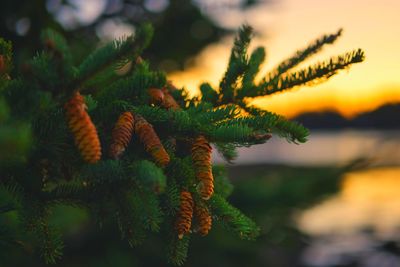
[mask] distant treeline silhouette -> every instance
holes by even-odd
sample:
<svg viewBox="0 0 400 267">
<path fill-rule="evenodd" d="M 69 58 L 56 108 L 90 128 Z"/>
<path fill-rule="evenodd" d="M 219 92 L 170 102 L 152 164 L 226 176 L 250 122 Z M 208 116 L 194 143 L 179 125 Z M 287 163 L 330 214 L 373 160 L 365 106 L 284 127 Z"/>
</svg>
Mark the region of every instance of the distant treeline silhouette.
<svg viewBox="0 0 400 267">
<path fill-rule="evenodd" d="M 371 129 L 400 129 L 400 103 L 395 104 L 388 104 L 380 107 L 372 111 L 363 113 L 351 119 L 346 118 L 334 111 L 304 113 L 296 117 L 294 120 L 298 121 L 308 128 L 317 129 L 333 129 L 348 128 Z"/>
</svg>

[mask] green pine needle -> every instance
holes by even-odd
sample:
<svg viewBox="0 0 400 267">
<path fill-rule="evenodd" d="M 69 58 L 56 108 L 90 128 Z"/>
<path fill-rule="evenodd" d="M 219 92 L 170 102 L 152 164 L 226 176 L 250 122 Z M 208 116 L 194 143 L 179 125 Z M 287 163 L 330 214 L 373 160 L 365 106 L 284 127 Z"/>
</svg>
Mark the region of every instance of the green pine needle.
<svg viewBox="0 0 400 267">
<path fill-rule="evenodd" d="M 327 44 L 333 44 L 341 35 L 343 29 L 339 29 L 335 34 L 325 35 L 315 41 L 310 45 L 304 49 L 297 51 L 293 56 L 279 64 L 277 67 L 268 74 L 268 80 L 273 80 L 299 64 L 311 56 L 317 53 Z"/>
<path fill-rule="evenodd" d="M 234 46 L 232 49 L 229 61 L 228 68 L 225 74 L 220 83 L 220 91 L 222 98 L 222 102 L 226 103 L 233 100 L 235 92 L 234 91 L 237 85 L 238 80 L 243 74 L 247 66 L 247 51 L 251 38 L 253 30 L 249 25 L 243 25 L 239 30 L 239 32 L 234 42 Z"/>
<path fill-rule="evenodd" d="M 210 201 L 211 208 L 213 212 L 217 217 L 219 222 L 220 222 L 226 227 L 230 230 L 237 234 L 240 239 L 249 240 L 254 240 L 259 234 L 260 230 L 254 222 L 249 218 L 243 214 L 236 208 L 231 205 L 222 197 L 216 194 L 214 194 Z"/>
<path fill-rule="evenodd" d="M 296 86 L 314 84 L 318 82 L 324 81 L 334 75 L 340 70 L 348 68 L 351 64 L 362 62 L 365 57 L 364 52 L 360 49 L 335 57 L 323 62 L 321 62 L 307 68 L 294 72 L 286 74 L 278 79 L 270 80 L 265 80 L 260 83 L 254 91 L 250 92 L 252 96 L 260 96 L 269 95 L 296 87 Z"/>
</svg>

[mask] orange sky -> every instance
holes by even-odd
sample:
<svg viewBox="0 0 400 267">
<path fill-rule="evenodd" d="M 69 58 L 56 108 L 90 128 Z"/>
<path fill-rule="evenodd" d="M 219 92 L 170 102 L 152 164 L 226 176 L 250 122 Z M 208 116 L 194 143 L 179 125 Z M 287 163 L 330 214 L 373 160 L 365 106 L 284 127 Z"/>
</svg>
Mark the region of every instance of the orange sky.
<svg viewBox="0 0 400 267">
<path fill-rule="evenodd" d="M 332 46 L 327 47 L 315 57 L 308 61 L 310 63 L 357 48 L 363 48 L 366 53 L 366 62 L 355 65 L 348 71 L 344 71 L 322 84 L 311 88 L 301 87 L 289 93 L 280 94 L 256 100 L 255 103 L 272 111 L 291 116 L 303 111 L 309 111 L 325 109 L 335 109 L 347 116 L 351 116 L 359 112 L 372 109 L 387 102 L 400 102 L 400 17 L 397 13 L 400 9 L 400 1 L 396 0 L 354 0 L 350 1 L 342 0 L 282 0 L 273 5 L 267 5 L 259 7 L 240 13 L 232 11 L 217 15 L 218 20 L 226 26 L 236 28 L 245 21 L 262 34 L 253 40 L 252 47 L 263 45 L 267 50 L 267 61 L 263 69 L 263 73 L 299 49 L 304 47 L 311 41 L 325 33 L 333 33 L 339 28 L 344 28 L 343 36 Z M 198 85 L 203 81 L 208 81 L 215 85 L 219 82 L 226 67 L 233 38 L 228 38 L 219 43 L 211 45 L 203 50 L 194 60 L 195 64 L 184 71 L 174 73 L 169 77 L 179 86 L 184 86 L 193 93 L 197 92 Z"/>
</svg>

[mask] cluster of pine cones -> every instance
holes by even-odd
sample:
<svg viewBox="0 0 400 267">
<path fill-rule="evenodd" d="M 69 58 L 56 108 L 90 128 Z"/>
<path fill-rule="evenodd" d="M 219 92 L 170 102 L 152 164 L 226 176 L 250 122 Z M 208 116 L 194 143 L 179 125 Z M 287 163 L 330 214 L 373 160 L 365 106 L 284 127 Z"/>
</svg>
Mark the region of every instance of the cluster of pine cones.
<svg viewBox="0 0 400 267">
<path fill-rule="evenodd" d="M 134 114 L 130 111 L 126 111 L 120 115 L 111 133 L 112 137 L 109 149 L 109 156 L 114 159 L 121 157 L 131 140 L 133 135 L 138 136 L 146 151 L 153 159 L 156 164 L 162 168 L 166 167 L 170 162 L 170 158 L 153 127 L 151 124 L 138 114 Z M 102 154 L 100 140 L 98 136 L 97 130 L 88 113 L 84 99 L 80 93 L 76 91 L 64 106 L 66 118 L 69 128 L 74 137 L 75 143 L 84 161 L 93 164 L 100 160 Z M 211 163 L 211 153 L 212 149 L 206 138 L 202 134 L 192 141 L 191 155 L 198 184 L 197 188 L 201 198 L 205 201 L 209 199 L 212 195 L 214 190 L 214 184 Z M 192 194 L 187 190 L 183 190 L 180 194 L 180 209 L 178 213 L 175 225 L 179 239 L 190 232 L 194 212 L 198 222 L 198 229 L 195 229 L 202 235 L 206 235 L 211 228 L 212 218 L 204 202 L 194 204 Z M 150 97 L 150 103 L 171 110 L 177 110 L 181 108 L 170 93 L 168 88 L 161 89 L 153 88 L 148 89 L 148 93 Z"/>
</svg>

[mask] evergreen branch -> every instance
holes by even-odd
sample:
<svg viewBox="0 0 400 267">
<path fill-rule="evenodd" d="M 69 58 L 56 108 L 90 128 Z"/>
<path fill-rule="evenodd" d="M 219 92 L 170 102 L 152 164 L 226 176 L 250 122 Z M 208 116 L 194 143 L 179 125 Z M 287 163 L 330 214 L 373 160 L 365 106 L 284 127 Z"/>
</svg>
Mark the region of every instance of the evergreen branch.
<svg viewBox="0 0 400 267">
<path fill-rule="evenodd" d="M 9 108 L 4 99 L 0 95 L 0 123 L 3 124 L 9 119 L 10 115 Z"/>
<path fill-rule="evenodd" d="M 116 81 L 105 87 L 100 93 L 98 98 L 100 103 L 104 104 L 114 100 L 129 100 L 137 102 L 141 104 L 148 102 L 147 88 L 161 88 L 166 85 L 166 80 L 165 73 L 161 72 L 153 72 L 148 70 L 146 65 L 141 65 L 133 72 L 131 76 Z M 138 102 L 139 99 L 142 102 Z"/>
<path fill-rule="evenodd" d="M 306 85 L 320 81 L 326 80 L 337 73 L 339 70 L 347 68 L 352 64 L 362 62 L 364 59 L 364 52 L 360 49 L 332 58 L 324 62 L 318 63 L 305 69 L 300 70 L 296 72 L 285 74 L 284 76 L 274 80 L 263 80 L 256 88 L 256 90 L 250 91 L 248 96 L 251 97 L 269 95 L 302 85 Z"/>
<path fill-rule="evenodd" d="M 35 233 L 40 244 L 41 254 L 47 264 L 55 264 L 58 259 L 60 259 L 63 254 L 63 250 L 64 246 L 61 234 L 55 228 L 50 226 L 44 217 L 38 224 Z"/>
<path fill-rule="evenodd" d="M 122 238 L 126 238 L 131 248 L 143 242 L 145 238 L 145 232 L 144 225 L 140 221 L 138 217 L 135 209 L 132 204 L 132 202 L 129 198 L 126 192 L 124 192 L 120 189 L 114 192 L 113 197 L 115 201 L 116 205 L 116 213 L 117 221 L 121 234 Z"/>
<path fill-rule="evenodd" d="M 237 123 L 235 124 L 222 124 L 215 127 L 207 127 L 204 131 L 208 138 L 212 142 L 225 142 L 241 144 L 247 144 L 250 142 L 254 141 L 253 129 L 244 124 Z"/>
<path fill-rule="evenodd" d="M 229 121 L 229 123 L 238 123 L 247 125 L 253 129 L 263 131 L 269 133 L 277 133 L 279 136 L 284 137 L 290 142 L 298 143 L 297 142 L 303 143 L 307 141 L 307 136 L 309 135 L 309 131 L 299 123 L 290 121 L 284 117 L 280 115 L 271 112 L 248 107 L 250 108 L 245 109 L 250 112 L 254 116 L 249 116 L 237 118 Z"/>
<path fill-rule="evenodd" d="M 130 168 L 133 175 L 137 178 L 138 182 L 142 184 L 149 189 L 154 193 L 158 194 L 164 192 L 166 185 L 166 177 L 161 169 L 157 165 L 152 162 L 146 160 L 142 160 L 134 163 Z"/>
<path fill-rule="evenodd" d="M 163 205 L 165 213 L 170 216 L 175 216 L 180 206 L 180 194 L 177 183 L 176 183 L 174 179 L 170 178 L 167 183 L 167 187 L 166 191 L 164 195 L 164 200 L 163 198 L 164 205 Z"/>
<path fill-rule="evenodd" d="M 49 192 L 43 193 L 43 196 L 49 204 L 66 204 L 74 206 L 88 206 L 88 204 L 91 200 L 89 199 L 90 195 L 89 188 L 83 186 L 78 184 L 62 184 L 59 185 Z"/>
<path fill-rule="evenodd" d="M 218 92 L 208 83 L 203 83 L 200 85 L 200 89 L 202 96 L 201 100 L 207 102 L 209 102 L 215 104 L 218 100 Z"/>
<path fill-rule="evenodd" d="M 122 165 L 120 161 L 114 160 L 106 160 L 100 162 L 95 165 L 91 166 L 86 166 L 82 169 L 81 178 L 88 181 L 92 182 L 96 184 L 106 183 L 114 183 L 118 181 L 125 180 L 129 179 L 126 174 L 125 169 Z"/>
<path fill-rule="evenodd" d="M 12 51 L 12 43 L 9 41 L 7 41 L 0 37 L 0 89 L 6 82 L 6 81 L 10 79 L 9 73 L 11 72 L 13 68 L 12 59 L 13 54 Z"/>
<path fill-rule="evenodd" d="M 218 220 L 226 227 L 230 230 L 237 234 L 241 239 L 250 240 L 254 240 L 259 234 L 260 230 L 254 222 L 249 218 L 243 214 L 236 208 L 232 206 L 222 197 L 216 194 L 214 194 L 210 201 L 211 208 L 213 212 L 213 214 L 217 216 Z"/>
<path fill-rule="evenodd" d="M 277 120 L 275 125 L 272 129 L 272 132 L 277 134 L 282 137 L 286 138 L 288 142 L 298 143 L 305 143 L 309 134 L 309 130 L 300 124 L 296 122 L 287 120 L 282 116 L 280 116 Z"/>
<path fill-rule="evenodd" d="M 56 228 L 49 224 L 49 216 L 48 206 L 43 203 L 43 202 L 36 199 L 31 195 L 25 195 L 23 201 L 19 214 L 20 219 L 26 231 L 32 233 L 35 239 L 37 247 L 40 249 L 40 254 L 44 260 L 48 264 L 54 264 L 56 260 L 61 258 L 64 245 L 61 234 Z"/>
<path fill-rule="evenodd" d="M 308 58 L 321 50 L 324 45 L 334 43 L 341 34 L 343 29 L 339 29 L 335 34 L 325 35 L 320 38 L 316 40 L 310 45 L 304 49 L 297 51 L 293 56 L 279 64 L 277 67 L 268 74 L 268 80 L 273 80 L 285 73 L 289 70 L 293 68 Z"/>
<path fill-rule="evenodd" d="M 250 42 L 253 29 L 247 25 L 243 25 L 239 30 L 238 36 L 235 38 L 234 45 L 232 49 L 228 65 L 228 68 L 225 74 L 220 83 L 220 92 L 222 96 L 221 103 L 229 103 L 233 101 L 235 92 L 236 84 L 238 80 L 243 74 L 246 69 L 247 65 L 247 52 L 248 46 Z"/>
<path fill-rule="evenodd" d="M 138 216 L 137 217 L 144 229 L 149 229 L 154 232 L 158 232 L 160 230 L 160 226 L 163 220 L 164 216 L 163 212 L 160 208 L 159 201 L 157 196 L 154 192 L 147 190 L 142 190 L 134 190 L 129 196 L 129 200 L 131 201 L 133 210 Z"/>
<path fill-rule="evenodd" d="M 136 31 L 135 36 L 131 36 L 125 39 L 115 41 L 97 50 L 91 54 L 82 62 L 78 68 L 78 73 L 74 82 L 70 87 L 74 89 L 80 84 L 89 79 L 97 73 L 118 61 L 118 67 L 127 62 L 127 59 L 136 59 L 144 49 L 148 46 L 153 34 L 153 30 L 150 24 L 144 24 Z"/>
<path fill-rule="evenodd" d="M 30 129 L 28 125 L 19 123 L 19 124 L 6 123 L 0 126 L 0 151 L 7 151 L 7 153 L 0 153 L 0 161 L 4 162 L 16 160 L 21 160 L 25 158 L 31 148 L 32 141 L 32 137 Z"/>
<path fill-rule="evenodd" d="M 244 74 L 242 84 L 242 90 L 246 91 L 247 88 L 251 88 L 253 86 L 255 77 L 258 73 L 260 69 L 261 64 L 264 62 L 265 58 L 265 49 L 262 47 L 257 47 L 252 53 L 248 62 L 248 66 L 246 71 Z M 240 91 L 237 93 L 240 94 Z"/>
<path fill-rule="evenodd" d="M 145 106 L 133 107 L 133 111 L 138 114 L 139 114 L 143 117 L 150 123 L 154 125 L 154 124 L 158 124 L 170 122 L 174 115 L 175 111 L 168 111 L 161 109 L 163 108 L 149 106 Z M 187 112 L 185 111 L 181 111 L 185 113 Z"/>
<path fill-rule="evenodd" d="M 192 168 L 193 164 L 190 156 L 186 156 L 188 157 L 182 158 L 184 159 L 176 157 L 171 160 L 165 171 L 166 171 L 166 175 L 169 177 L 173 177 L 175 182 L 181 187 L 179 188 L 187 188 L 193 185 L 196 181 L 194 168 Z M 179 199 L 179 204 L 180 202 L 180 197 Z"/>
<path fill-rule="evenodd" d="M 41 35 L 41 39 L 46 48 L 50 50 L 55 52 L 57 57 L 62 58 L 64 63 L 67 63 L 68 65 L 72 65 L 72 54 L 67 43 L 67 42 L 63 36 L 59 33 L 51 29 L 47 29 L 43 31 Z"/>
<path fill-rule="evenodd" d="M 215 144 L 218 151 L 228 163 L 231 163 L 237 158 L 238 154 L 236 148 L 237 147 L 233 144 L 227 143 L 217 143 Z"/>
<path fill-rule="evenodd" d="M 183 134 L 188 133 L 195 132 L 197 127 L 191 119 L 187 111 L 183 110 L 169 110 L 167 111 L 157 107 L 145 106 L 139 106 L 141 107 L 134 108 L 134 112 L 142 116 L 150 123 L 154 125 L 165 126 L 167 131 L 172 129 L 176 132 L 182 133 Z"/>
<path fill-rule="evenodd" d="M 103 88 L 111 85 L 118 80 L 123 77 L 128 77 L 138 70 L 141 71 L 144 69 L 148 72 L 150 72 L 148 63 L 145 61 L 140 61 L 140 62 L 132 60 L 129 57 L 128 59 L 120 61 L 114 64 L 112 64 L 96 74 L 88 80 L 83 83 L 81 87 L 88 88 L 84 90 L 89 92 L 94 89 L 90 88 Z"/>
<path fill-rule="evenodd" d="M 25 80 L 16 79 L 8 82 L 7 86 L 2 93 L 10 109 L 10 113 L 13 114 L 13 117 L 18 119 L 27 120 L 33 117 L 40 109 L 39 107 L 44 104 L 45 100 L 48 100 L 45 95 L 39 93 L 39 88 Z"/>
<path fill-rule="evenodd" d="M 194 131 L 198 128 L 195 123 L 191 120 L 191 118 L 188 113 L 182 110 L 177 110 L 173 111 L 169 111 L 172 116 L 171 115 L 171 120 L 176 128 L 173 130 L 177 130 L 179 132 L 185 133 L 189 133 Z"/>
<path fill-rule="evenodd" d="M 224 106 L 220 106 L 216 108 L 199 112 L 196 109 L 197 113 L 193 115 L 197 120 L 200 124 L 204 124 L 217 123 L 226 120 L 234 118 L 239 115 L 240 111 L 240 109 L 235 105 L 226 105 Z"/>
<path fill-rule="evenodd" d="M 47 53 L 39 53 L 30 61 L 26 67 L 26 72 L 31 79 L 36 83 L 41 90 L 53 92 L 59 90 L 65 86 L 64 84 L 60 86 L 60 81 L 59 76 L 56 69 L 54 66 L 51 56 Z"/>
<path fill-rule="evenodd" d="M 6 203 L 8 204 L 1 205 L 0 208 L 0 214 L 5 213 L 16 210 L 16 207 L 11 203 Z"/>
<path fill-rule="evenodd" d="M 167 258 L 169 262 L 175 265 L 179 266 L 183 265 L 187 257 L 190 239 L 190 235 L 186 235 L 181 239 L 179 239 L 175 233 L 174 235 L 169 238 L 169 243 L 167 247 Z"/>
<path fill-rule="evenodd" d="M 212 170 L 214 179 L 214 192 L 223 198 L 227 198 L 233 191 L 233 186 L 228 177 L 228 175 L 225 166 L 219 165 L 221 166 L 213 166 Z"/>
<path fill-rule="evenodd" d="M 7 41 L 0 37 L 0 55 L 4 56 L 10 59 L 11 59 L 12 55 L 12 45 L 11 41 Z"/>
<path fill-rule="evenodd" d="M 3 205 L 0 208 L 0 214 L 15 210 L 19 210 L 21 206 L 23 199 L 23 197 L 24 193 L 22 188 L 17 184 L 13 182 L 9 183 L 0 183 L 0 195 L 2 198 Z"/>
</svg>

